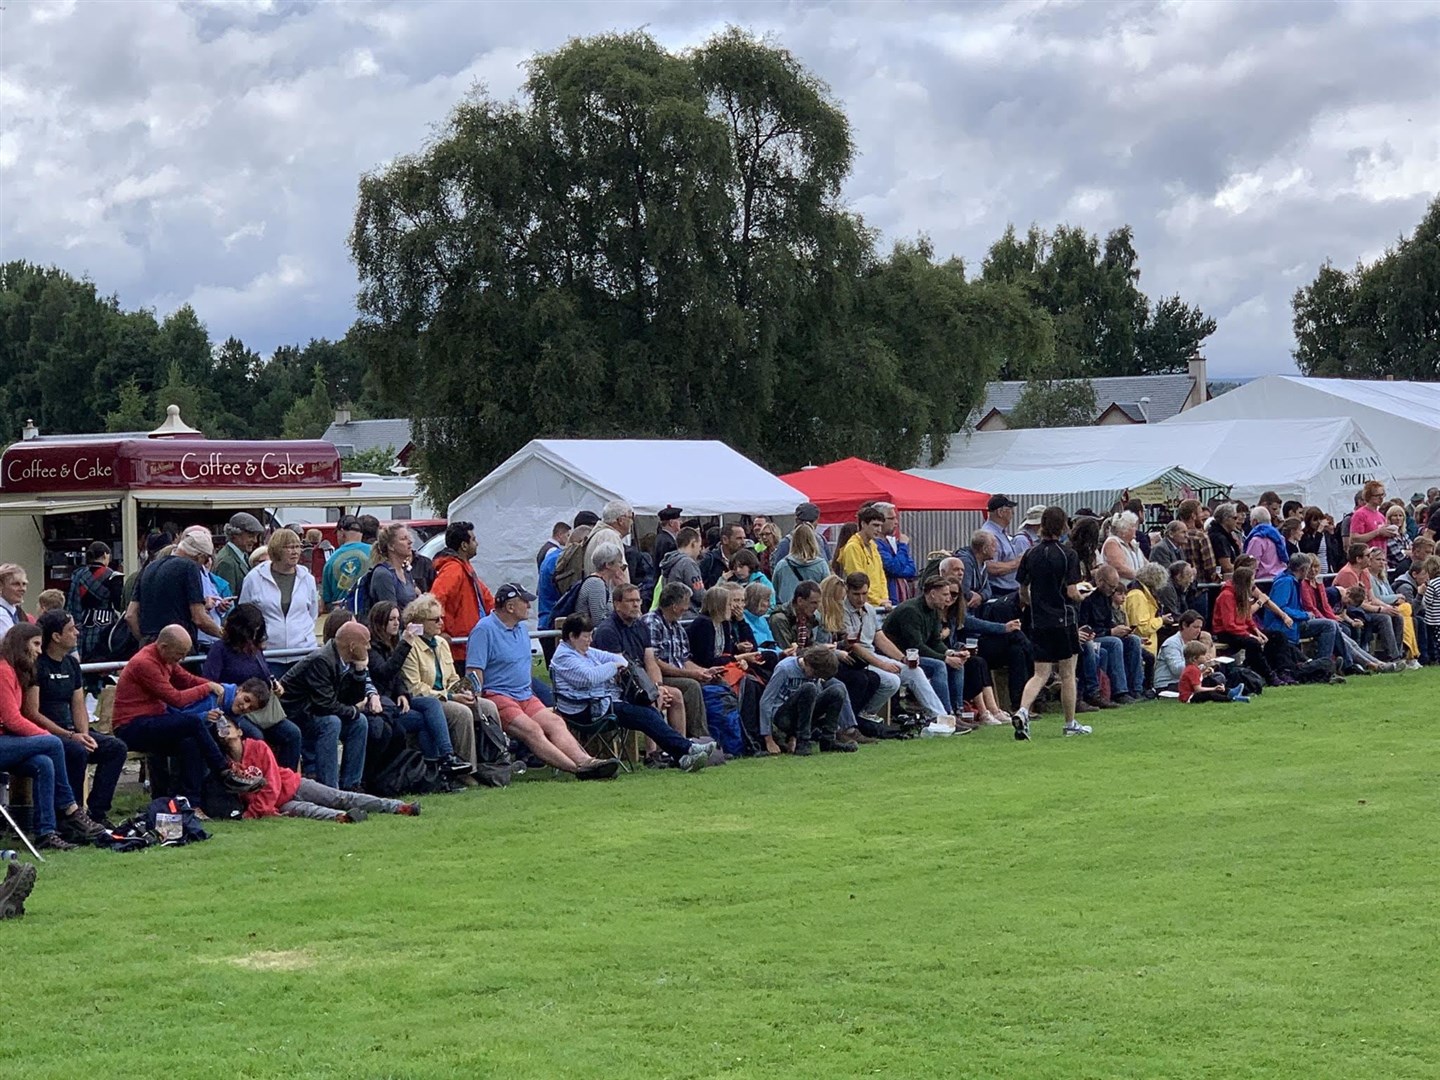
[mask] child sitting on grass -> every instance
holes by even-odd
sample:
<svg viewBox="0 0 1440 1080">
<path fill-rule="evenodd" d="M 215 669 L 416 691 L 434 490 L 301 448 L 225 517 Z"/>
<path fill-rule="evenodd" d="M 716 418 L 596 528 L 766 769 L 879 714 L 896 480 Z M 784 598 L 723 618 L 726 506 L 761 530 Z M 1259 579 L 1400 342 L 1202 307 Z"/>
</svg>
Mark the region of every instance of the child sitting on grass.
<svg viewBox="0 0 1440 1080">
<path fill-rule="evenodd" d="M 386 813 L 419 817 L 421 804 L 381 798 L 358 792 L 336 789 L 301 776 L 293 770 L 279 766 L 270 748 L 262 739 L 245 739 L 238 726 L 223 725 L 224 733 L 217 736 L 226 755 L 246 767 L 257 769 L 266 781 L 260 789 L 240 796 L 246 807 L 241 817 L 254 818 L 279 815 L 345 823 L 365 821 L 369 813 Z M 270 689 L 263 680 L 256 678 L 241 684 L 234 693 L 235 707 L 254 703 L 253 711 L 264 708 L 270 699 Z"/>
<path fill-rule="evenodd" d="M 1248 703 L 1249 698 L 1243 694 L 1242 684 L 1227 690 L 1222 677 L 1213 674 L 1213 665 L 1205 660 L 1209 649 L 1203 642 L 1197 640 L 1186 643 L 1183 652 L 1186 665 L 1179 681 L 1179 695 L 1182 703 L 1223 703 L 1234 701 Z M 1207 677 L 1214 680 L 1207 683 Z"/>
</svg>

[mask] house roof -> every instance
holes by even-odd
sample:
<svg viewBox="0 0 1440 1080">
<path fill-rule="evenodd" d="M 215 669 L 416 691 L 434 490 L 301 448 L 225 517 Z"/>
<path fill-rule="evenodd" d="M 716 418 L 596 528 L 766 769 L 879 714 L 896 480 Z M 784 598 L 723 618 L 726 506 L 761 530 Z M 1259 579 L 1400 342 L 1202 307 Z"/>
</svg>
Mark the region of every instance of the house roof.
<svg viewBox="0 0 1440 1080">
<path fill-rule="evenodd" d="M 332 443 L 342 457 L 377 449 L 392 447 L 397 456 L 403 457 L 405 451 L 412 443 L 411 424 L 408 419 L 393 418 L 369 420 L 353 420 L 343 424 L 332 423 L 322 436 L 323 440 Z"/>
<path fill-rule="evenodd" d="M 1096 408 L 1094 420 L 1113 405 L 1118 405 L 1132 419 L 1138 422 L 1159 423 L 1180 413 L 1195 384 L 1189 374 L 1094 378 L 1090 380 L 1095 392 Z M 978 424 L 994 410 L 1006 415 L 1016 407 L 1027 384 L 1024 380 L 987 383 L 985 398 L 971 415 Z M 1140 398 L 1149 398 L 1141 414 Z"/>
</svg>

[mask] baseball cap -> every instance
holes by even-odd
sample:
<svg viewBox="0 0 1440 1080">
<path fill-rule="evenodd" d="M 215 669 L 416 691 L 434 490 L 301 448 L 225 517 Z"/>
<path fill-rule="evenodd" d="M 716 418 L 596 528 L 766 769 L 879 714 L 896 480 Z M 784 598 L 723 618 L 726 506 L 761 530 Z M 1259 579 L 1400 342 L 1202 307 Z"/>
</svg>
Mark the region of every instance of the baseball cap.
<svg viewBox="0 0 1440 1080">
<path fill-rule="evenodd" d="M 989 499 L 987 505 L 987 509 L 992 512 L 1002 508 L 1011 507 L 1016 507 L 1018 504 L 1006 496 L 999 494 L 994 494 Z"/>
<path fill-rule="evenodd" d="M 683 515 L 683 510 L 668 505 L 658 513 L 658 520 L 663 521 L 679 520 Z"/>
<path fill-rule="evenodd" d="M 817 523 L 820 515 L 819 507 L 812 502 L 803 502 L 797 505 L 795 512 L 797 523 L 805 523 L 812 524 Z"/>
<path fill-rule="evenodd" d="M 590 526 L 594 526 L 599 522 L 599 518 L 597 514 L 591 511 L 583 510 L 576 513 L 571 527 Z"/>
<path fill-rule="evenodd" d="M 495 603 L 498 608 L 511 600 L 519 598 L 527 602 L 533 602 L 537 599 L 534 594 L 524 589 L 521 585 L 514 583 L 508 583 L 501 586 L 495 593 Z"/>
<path fill-rule="evenodd" d="M 227 525 L 227 531 L 234 533 L 262 534 L 264 530 L 260 521 L 253 515 L 243 510 L 232 515 Z"/>
<path fill-rule="evenodd" d="M 1031 526 L 1036 526 L 1040 525 L 1044 513 L 1047 508 L 1047 504 L 1038 504 L 1029 508 L 1022 525 Z"/>
</svg>

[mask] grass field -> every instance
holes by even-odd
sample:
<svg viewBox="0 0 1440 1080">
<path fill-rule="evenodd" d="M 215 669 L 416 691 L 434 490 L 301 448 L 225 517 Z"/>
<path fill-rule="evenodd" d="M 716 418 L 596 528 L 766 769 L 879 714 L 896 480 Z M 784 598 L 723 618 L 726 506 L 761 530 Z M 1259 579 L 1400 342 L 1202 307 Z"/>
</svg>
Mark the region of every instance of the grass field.
<svg viewBox="0 0 1440 1080">
<path fill-rule="evenodd" d="M 1063 740 L 1050 716 L 1027 746 L 997 728 L 960 738 L 866 747 L 858 754 L 734 763 L 696 776 L 648 773 L 601 785 L 529 778 L 510 789 L 428 798 L 421 819 L 376 818 L 356 827 L 283 820 L 214 826 L 215 840 L 189 849 L 58 855 L 44 866 L 26 920 L 2 923 L 3 1077 L 766 1077 L 1237 1077 L 1432 1078 L 1440 1075 L 1440 861 L 1436 858 L 1439 670 L 1272 692 L 1250 707 L 1149 705 L 1099 715 L 1093 738 Z"/>
</svg>

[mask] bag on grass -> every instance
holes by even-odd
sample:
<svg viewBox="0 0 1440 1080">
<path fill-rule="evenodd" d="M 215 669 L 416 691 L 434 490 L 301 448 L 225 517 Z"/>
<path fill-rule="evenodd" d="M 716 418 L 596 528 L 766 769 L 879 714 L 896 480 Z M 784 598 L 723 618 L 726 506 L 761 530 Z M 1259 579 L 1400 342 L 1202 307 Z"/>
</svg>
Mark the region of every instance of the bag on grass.
<svg viewBox="0 0 1440 1080">
<path fill-rule="evenodd" d="M 1244 687 L 1243 693 L 1248 696 L 1254 696 L 1262 694 L 1265 688 L 1265 682 L 1258 673 L 1247 667 L 1237 664 L 1232 664 L 1226 672 L 1227 685 L 1233 686 L 1238 684 Z"/>
<path fill-rule="evenodd" d="M 482 710 L 474 709 L 477 767 L 474 775 L 476 780 L 485 786 L 500 787 L 508 786 L 513 776 L 517 774 L 516 765 L 510 752 L 510 740 L 505 734 L 499 721 Z"/>
<path fill-rule="evenodd" d="M 1332 658 L 1318 658 L 1301 663 L 1294 671 L 1293 677 L 1301 684 L 1322 683 L 1328 683 L 1335 674 L 1335 668 Z"/>
<path fill-rule="evenodd" d="M 376 773 L 370 782 L 372 793 L 382 798 L 397 798 L 407 795 L 425 794 L 451 790 L 450 784 L 441 772 L 437 763 L 427 762 L 419 750 L 407 748 L 394 755 L 387 764 Z"/>
<path fill-rule="evenodd" d="M 737 757 L 742 754 L 744 743 L 741 726 L 739 700 L 729 688 L 722 685 L 703 685 L 702 690 L 706 710 L 708 733 L 719 745 L 727 757 Z"/>
</svg>

